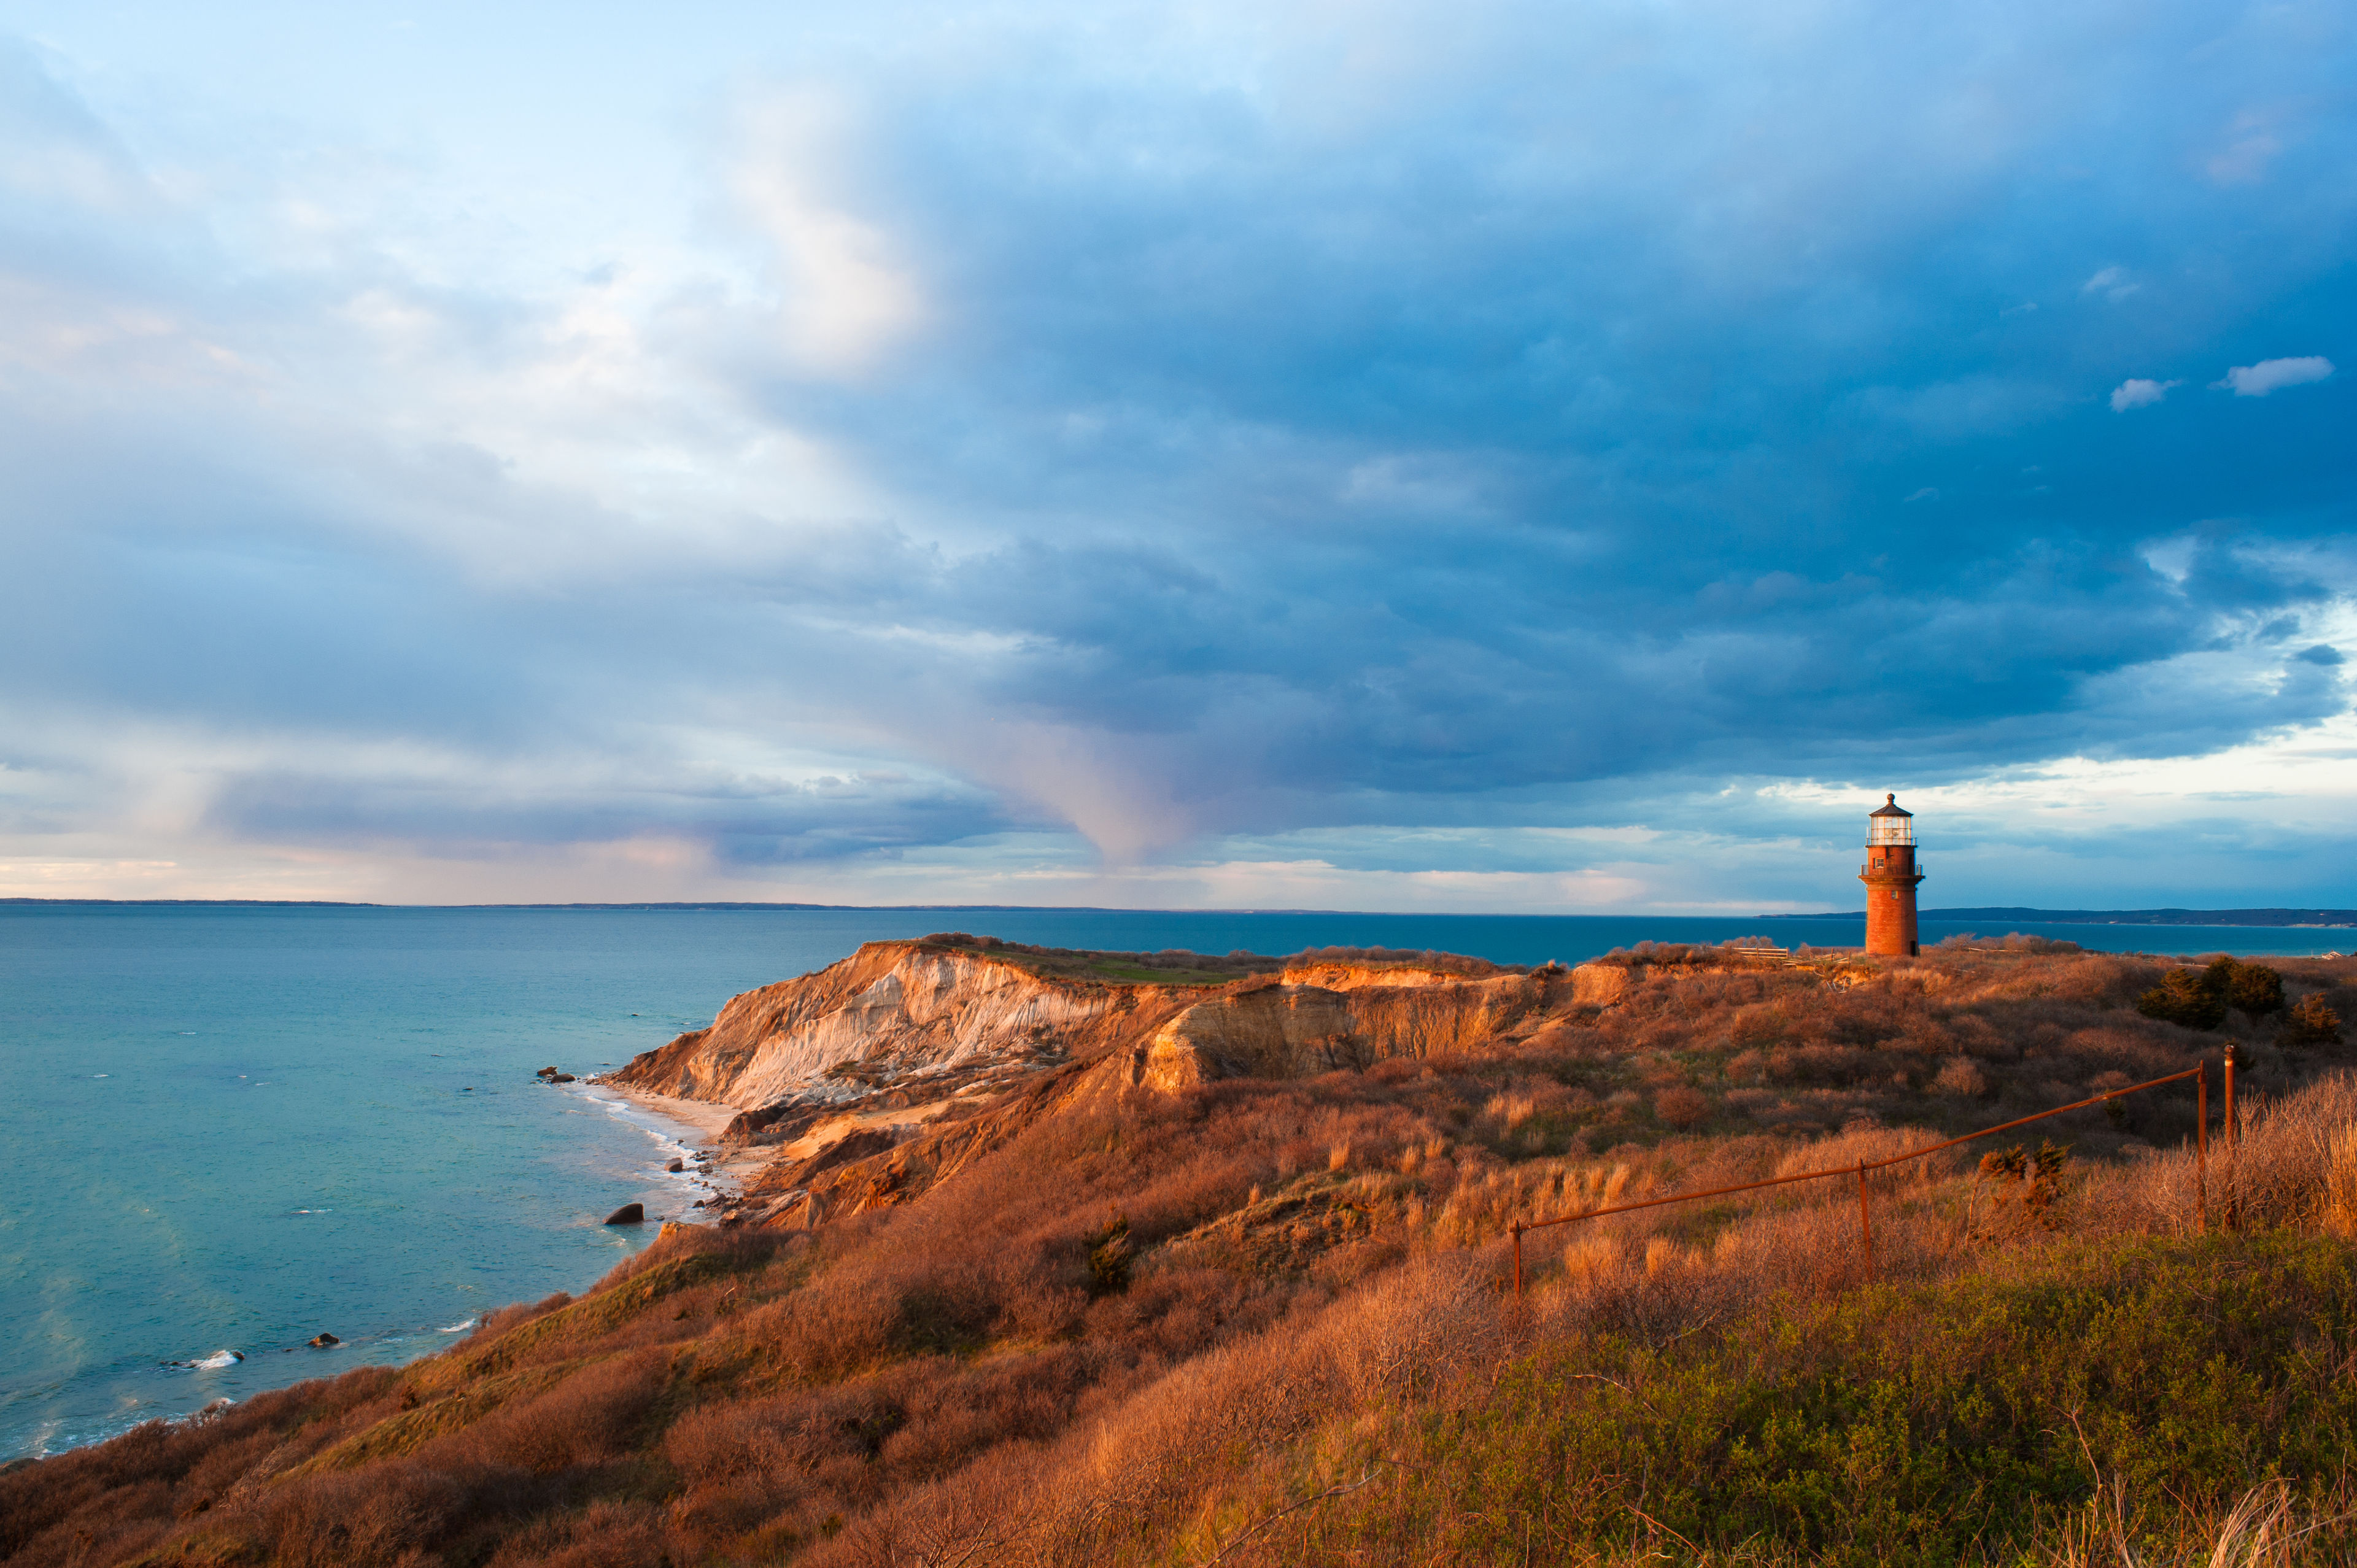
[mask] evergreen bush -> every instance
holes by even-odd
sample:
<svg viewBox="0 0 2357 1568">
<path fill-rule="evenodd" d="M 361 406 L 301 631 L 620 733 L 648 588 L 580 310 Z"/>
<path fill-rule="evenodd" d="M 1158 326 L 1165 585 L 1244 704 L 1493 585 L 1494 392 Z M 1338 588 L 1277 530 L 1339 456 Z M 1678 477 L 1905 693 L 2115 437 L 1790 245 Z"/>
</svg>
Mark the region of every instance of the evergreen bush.
<svg viewBox="0 0 2357 1568">
<path fill-rule="evenodd" d="M 2281 974 L 2266 965 L 2242 963 L 2222 954 L 2199 972 L 2185 968 L 2170 969 L 2158 986 L 2144 993 L 2137 1003 L 2138 1011 L 2147 1016 L 2202 1030 L 2215 1029 L 2224 1022 L 2229 1009 L 2239 1009 L 2255 1020 L 2284 1008 Z"/>
</svg>

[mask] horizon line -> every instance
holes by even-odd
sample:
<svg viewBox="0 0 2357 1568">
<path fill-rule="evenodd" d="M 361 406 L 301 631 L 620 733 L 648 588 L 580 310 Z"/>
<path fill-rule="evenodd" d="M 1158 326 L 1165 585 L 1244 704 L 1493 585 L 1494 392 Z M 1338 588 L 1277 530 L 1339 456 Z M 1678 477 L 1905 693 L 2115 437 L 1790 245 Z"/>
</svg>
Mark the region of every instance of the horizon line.
<svg viewBox="0 0 2357 1568">
<path fill-rule="evenodd" d="M 166 897 L 140 899 L 0 896 L 0 907 L 222 908 L 309 909 L 624 911 L 770 911 L 1308 916 L 1436 919 L 1509 919 L 1819 920 L 1864 921 L 1865 911 L 1781 912 L 1743 915 L 1607 912 L 1568 913 L 1367 910 L 1302 908 L 1229 907 L 1193 908 L 986 904 L 856 905 L 790 901 L 671 900 L 402 904 L 356 900 Z M 2357 910 L 2278 906 L 2203 909 L 2180 907 L 2105 909 L 2049 909 L 2025 906 L 1986 906 L 1922 910 L 1922 919 L 2026 919 L 2048 924 L 2299 925 L 2282 917 L 2307 915 L 2321 929 L 2357 923 Z M 2206 922 L 2198 916 L 2245 917 Z"/>
</svg>

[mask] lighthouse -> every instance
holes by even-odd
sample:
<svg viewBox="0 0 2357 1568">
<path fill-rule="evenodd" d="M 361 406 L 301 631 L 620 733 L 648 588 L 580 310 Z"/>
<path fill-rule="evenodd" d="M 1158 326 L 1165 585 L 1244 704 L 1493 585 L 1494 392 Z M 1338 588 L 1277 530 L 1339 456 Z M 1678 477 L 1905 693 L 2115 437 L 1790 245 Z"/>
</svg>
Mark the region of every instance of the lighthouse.
<svg viewBox="0 0 2357 1568">
<path fill-rule="evenodd" d="M 1896 806 L 1894 794 L 1887 794 L 1885 806 L 1870 812 L 1867 864 L 1861 867 L 1860 878 L 1868 887 L 1865 950 L 1870 955 L 1914 956 L 1919 952 L 1916 886 L 1924 877 L 1917 868 L 1911 813 Z"/>
</svg>

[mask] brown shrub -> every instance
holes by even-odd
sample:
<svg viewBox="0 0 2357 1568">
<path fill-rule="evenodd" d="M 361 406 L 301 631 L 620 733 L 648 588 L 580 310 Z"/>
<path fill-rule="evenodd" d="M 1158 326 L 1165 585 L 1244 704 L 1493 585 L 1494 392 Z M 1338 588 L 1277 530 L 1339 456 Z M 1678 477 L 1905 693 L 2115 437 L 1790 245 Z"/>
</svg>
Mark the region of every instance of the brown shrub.
<svg viewBox="0 0 2357 1568">
<path fill-rule="evenodd" d="M 579 1510 L 533 1521 L 511 1536 L 490 1560 L 489 1568 L 642 1568 L 671 1560 L 665 1550 L 667 1541 L 652 1510 L 644 1505 L 598 1500 Z"/>
<path fill-rule="evenodd" d="M 541 1474 L 603 1464 L 627 1456 L 647 1443 L 651 1418 L 670 1380 L 670 1354 L 661 1348 L 623 1353 L 592 1364 L 537 1397 L 516 1401 L 458 1434 L 430 1444 L 425 1453 L 451 1459 L 511 1466 Z"/>
<path fill-rule="evenodd" d="M 1710 1102 L 1705 1095 L 1691 1087 L 1680 1086 L 1663 1090 L 1655 1096 L 1655 1114 L 1663 1123 L 1674 1128 L 1684 1129 L 1699 1124 L 1710 1114 Z"/>
<path fill-rule="evenodd" d="M 1945 1062 L 1933 1081 L 1933 1087 L 1941 1093 L 1966 1097 L 1977 1097 L 1988 1091 L 1988 1081 L 1979 1066 L 1967 1057 L 1958 1056 Z"/>
</svg>

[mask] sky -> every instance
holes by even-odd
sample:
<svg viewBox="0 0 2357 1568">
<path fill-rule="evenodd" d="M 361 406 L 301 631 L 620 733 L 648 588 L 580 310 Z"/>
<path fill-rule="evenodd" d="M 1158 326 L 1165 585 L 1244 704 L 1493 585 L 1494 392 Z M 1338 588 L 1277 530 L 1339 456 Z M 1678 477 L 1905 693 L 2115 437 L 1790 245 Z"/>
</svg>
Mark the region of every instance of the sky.
<svg viewBox="0 0 2357 1568">
<path fill-rule="evenodd" d="M 1926 845 L 1925 907 L 2357 906 L 2357 15 L 2343 4 L 1564 2 L 479 5 L 0 0 L 0 896 L 488 901 L 685 899 L 1660 913 L 1854 909 L 1866 812 L 1895 790 Z"/>
</svg>

